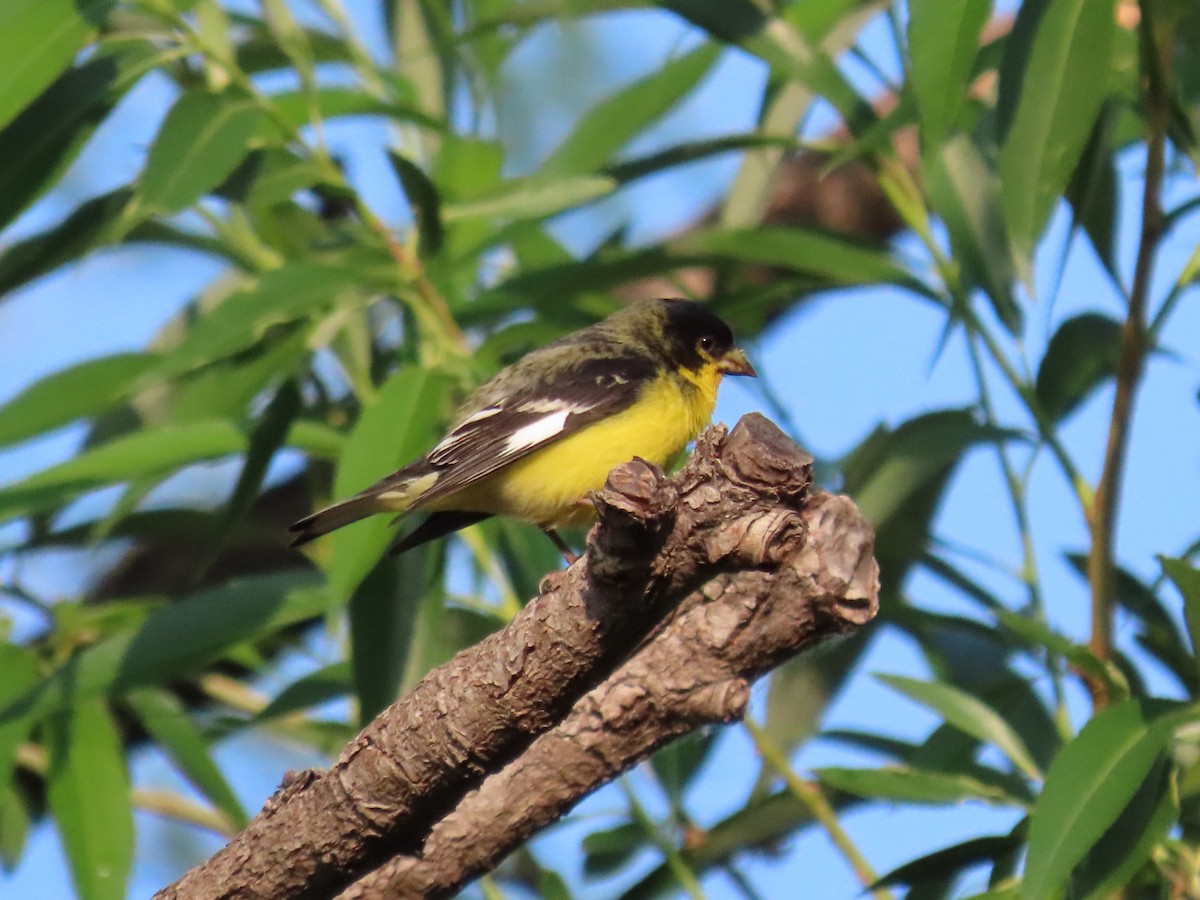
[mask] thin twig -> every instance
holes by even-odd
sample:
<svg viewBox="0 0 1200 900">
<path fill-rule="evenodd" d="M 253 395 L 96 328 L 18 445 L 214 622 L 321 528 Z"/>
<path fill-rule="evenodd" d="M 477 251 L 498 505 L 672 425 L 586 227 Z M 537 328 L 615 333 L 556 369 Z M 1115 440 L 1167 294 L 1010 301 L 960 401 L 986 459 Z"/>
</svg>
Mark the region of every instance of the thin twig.
<svg viewBox="0 0 1200 900">
<path fill-rule="evenodd" d="M 1153 265 L 1164 227 L 1161 195 L 1165 170 L 1165 140 L 1170 111 L 1170 97 L 1164 80 L 1170 68 L 1168 63 L 1169 41 L 1156 39 L 1151 11 L 1143 2 L 1140 32 L 1144 61 L 1145 104 L 1148 135 L 1140 240 L 1126 318 L 1122 328 L 1115 392 L 1101 476 L 1087 514 L 1091 537 L 1087 571 L 1091 594 L 1092 617 L 1089 648 L 1099 659 L 1108 660 L 1112 654 L 1114 561 L 1114 537 L 1121 480 L 1127 454 L 1134 395 L 1142 374 L 1146 350 L 1146 307 Z M 1101 682 L 1088 681 L 1096 708 L 1107 706 L 1109 699 Z"/>
</svg>

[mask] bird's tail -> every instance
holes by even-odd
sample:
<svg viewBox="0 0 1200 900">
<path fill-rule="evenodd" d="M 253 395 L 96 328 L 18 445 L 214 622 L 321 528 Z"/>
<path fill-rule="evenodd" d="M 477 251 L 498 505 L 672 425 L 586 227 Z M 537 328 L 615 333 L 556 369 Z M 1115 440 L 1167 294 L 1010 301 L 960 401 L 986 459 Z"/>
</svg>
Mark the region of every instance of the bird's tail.
<svg viewBox="0 0 1200 900">
<path fill-rule="evenodd" d="M 292 524 L 288 530 L 294 534 L 289 546 L 293 548 L 303 545 L 325 534 L 385 509 L 377 495 L 359 495 L 330 506 Z"/>
</svg>

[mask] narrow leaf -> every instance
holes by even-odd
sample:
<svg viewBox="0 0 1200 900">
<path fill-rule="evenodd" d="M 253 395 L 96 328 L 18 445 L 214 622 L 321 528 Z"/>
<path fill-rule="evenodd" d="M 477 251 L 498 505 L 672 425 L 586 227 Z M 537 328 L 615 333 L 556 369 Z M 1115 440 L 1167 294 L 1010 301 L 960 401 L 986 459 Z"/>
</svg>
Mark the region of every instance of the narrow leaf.
<svg viewBox="0 0 1200 900">
<path fill-rule="evenodd" d="M 1032 812 L 1022 897 L 1035 900 L 1056 895 L 1085 854 L 1110 827 L 1138 790 L 1182 717 L 1175 706 L 1160 702 L 1127 701 L 1098 713 L 1056 757 Z"/>
<path fill-rule="evenodd" d="M 506 182 L 499 192 L 469 200 L 443 204 L 443 220 L 447 223 L 483 218 L 529 220 L 542 218 L 560 213 L 610 194 L 617 186 L 616 180 L 607 176 L 544 176 L 538 175 Z"/>
<path fill-rule="evenodd" d="M 441 248 L 444 240 L 444 231 L 441 219 L 441 201 L 436 187 L 426 174 L 414 163 L 389 148 L 387 153 L 389 161 L 401 184 L 416 219 L 422 256 L 435 256 Z"/>
<path fill-rule="evenodd" d="M 93 250 L 106 239 L 110 228 L 125 210 L 132 195 L 131 189 L 122 188 L 83 202 L 59 223 L 31 237 L 13 244 L 0 252 L 0 295 L 4 295 L 25 284 L 45 275 Z"/>
<path fill-rule="evenodd" d="M 838 285 L 887 283 L 900 285 L 930 297 L 931 291 L 911 273 L 893 260 L 885 251 L 813 230 L 781 227 L 762 227 L 753 229 L 701 231 L 673 242 L 672 250 L 681 254 L 710 255 L 746 263 L 776 266 L 826 279 Z"/>
<path fill-rule="evenodd" d="M 939 146 L 964 103 L 978 48 L 980 34 L 990 12 L 990 4 L 971 0 L 911 0 L 909 7 L 908 41 L 911 66 L 911 85 L 921 112 L 920 125 L 923 144 L 929 148 Z"/>
<path fill-rule="evenodd" d="M 6 162 L 0 170 L 0 229 L 39 197 L 70 163 L 97 127 L 129 89 L 158 60 L 159 52 L 149 41 L 99 46 L 93 56 L 63 74 L 0 131 L 0 158 Z"/>
<path fill-rule="evenodd" d="M 334 480 L 334 493 L 337 498 L 349 497 L 427 451 L 434 441 L 445 412 L 447 381 L 433 370 L 405 366 L 394 373 L 363 412 L 348 440 Z M 347 600 L 373 567 L 393 536 L 386 516 L 375 516 L 336 532 L 332 540 L 332 553 L 325 566 L 333 596 Z"/>
<path fill-rule="evenodd" d="M 1018 835 L 1010 834 L 975 838 L 942 849 L 906 863 L 879 878 L 870 888 L 871 890 L 898 885 L 916 886 L 929 881 L 955 877 L 966 869 L 985 862 L 993 861 L 999 856 L 1019 848 L 1022 842 Z"/>
<path fill-rule="evenodd" d="M 593 173 L 610 160 L 616 153 L 643 130 L 657 120 L 694 90 L 720 56 L 721 48 L 717 44 L 706 42 L 694 50 L 670 61 L 633 83 L 612 93 L 583 113 L 571 134 L 553 151 L 539 169 L 544 173 L 561 175 Z"/>
<path fill-rule="evenodd" d="M 255 100 L 232 92 L 216 93 L 189 91 L 182 95 L 168 113 L 151 147 L 139 187 L 141 201 L 148 209 L 164 212 L 174 212 L 189 206 L 226 179 L 246 155 L 263 113 Z"/>
<path fill-rule="evenodd" d="M 0 408 L 0 446 L 16 443 L 71 423 L 79 419 L 100 414 L 132 393 L 141 377 L 159 363 L 159 356 L 147 353 L 126 353 L 89 360 L 58 371 L 34 383 Z"/>
<path fill-rule="evenodd" d="M 922 161 L 922 173 L 936 210 L 946 227 L 955 259 L 959 263 L 966 286 L 983 288 L 990 300 L 994 311 L 1012 334 L 1021 334 L 1023 313 L 1012 292 L 1016 274 L 1003 210 L 1000 180 L 979 149 L 967 135 L 955 135 L 939 147 L 931 148 Z"/>
<path fill-rule="evenodd" d="M 155 742 L 193 786 L 227 817 L 231 826 L 240 830 L 248 823 L 249 817 L 210 754 L 209 742 L 193 722 L 188 711 L 172 693 L 160 690 L 143 689 L 130 692 L 124 698 Z"/>
<path fill-rule="evenodd" d="M 0 101 L 0 127 L 7 125 L 19 111 L 45 90 L 68 65 L 90 35 L 103 24 L 114 0 L 6 0 L 0 7 Z"/>
<path fill-rule="evenodd" d="M 353 689 L 351 667 L 348 662 L 338 662 L 323 667 L 302 677 L 279 692 L 266 707 L 257 714 L 256 721 L 260 722 L 302 711 L 349 695 Z"/>
<path fill-rule="evenodd" d="M 1200 625 L 1200 571 L 1181 559 L 1160 557 L 1160 561 L 1166 574 L 1176 586 L 1184 600 L 1184 614 L 1192 644 L 1193 657 L 1200 653 Z"/>
<path fill-rule="evenodd" d="M 152 612 L 136 629 L 116 634 L 77 653 L 67 664 L 0 711 L 0 723 L 31 713 L 39 714 L 60 709 L 67 704 L 108 693 L 117 694 L 136 688 L 167 683 L 201 669 L 238 644 L 263 637 L 289 625 L 325 614 L 330 609 L 326 592 L 315 587 L 316 578 L 311 572 L 247 577 L 216 588 L 197 593 Z"/>
<path fill-rule="evenodd" d="M 1020 254 L 1028 257 L 1081 156 L 1108 92 L 1116 21 L 1111 4 L 1087 0 L 1036 0 L 1021 5 L 1015 30 L 1036 29 L 1028 46 L 1013 40 L 1009 51 L 1027 54 L 1021 66 L 1006 59 L 1001 71 L 1001 95 L 1019 95 L 1001 148 L 999 164 L 1004 191 L 1004 205 L 1010 232 Z"/>
<path fill-rule="evenodd" d="M 165 474 L 187 465 L 241 452 L 246 446 L 246 436 L 229 421 L 210 421 L 137 432 L 84 452 L 72 459 L 36 474 L 14 485 L 0 489 L 0 520 L 55 507 L 89 490 L 142 477 Z"/>
<path fill-rule="evenodd" d="M 886 766 L 875 769 L 858 769 L 834 767 L 816 769 L 815 773 L 823 784 L 861 797 L 886 799 L 911 803 L 941 805 L 973 800 L 1010 805 L 1020 805 L 1020 800 L 993 786 L 964 775 L 895 766 Z"/>
<path fill-rule="evenodd" d="M 78 895 L 85 900 L 120 900 L 124 898 L 133 855 L 134 829 L 129 783 L 120 735 L 103 701 L 75 702 L 69 708 L 49 718 L 47 728 L 50 764 L 47 776 L 47 793 L 50 809 L 62 838 Z"/>
<path fill-rule="evenodd" d="M 979 740 L 996 745 L 1014 765 L 1032 779 L 1040 779 L 1042 774 L 1024 742 L 1012 727 L 992 708 L 975 697 L 948 684 L 928 682 L 897 676 L 877 676 L 879 680 L 913 700 L 936 711 L 951 725 Z"/>
</svg>

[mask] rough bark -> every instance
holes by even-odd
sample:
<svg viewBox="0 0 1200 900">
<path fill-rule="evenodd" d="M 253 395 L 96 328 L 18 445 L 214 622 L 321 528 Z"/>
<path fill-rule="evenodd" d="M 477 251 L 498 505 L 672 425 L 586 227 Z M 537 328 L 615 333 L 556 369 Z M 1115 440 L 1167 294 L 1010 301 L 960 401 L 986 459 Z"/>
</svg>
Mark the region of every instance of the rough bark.
<svg viewBox="0 0 1200 900">
<path fill-rule="evenodd" d="M 682 473 L 669 479 L 641 460 L 617 468 L 596 500 L 600 520 L 589 539 L 589 552 L 570 569 L 545 578 L 542 591 L 507 627 L 440 667 L 363 730 L 328 771 L 291 774 L 244 833 L 158 896 L 175 898 L 361 897 L 440 896 L 492 867 L 520 841 L 563 814 L 574 802 L 672 738 L 710 722 L 727 721 L 742 714 L 751 681 L 800 650 L 864 624 L 876 613 L 877 578 L 870 528 L 847 498 L 808 494 L 811 459 L 761 416 L 750 415 L 728 436 L 722 427 L 708 430 Z"/>
</svg>

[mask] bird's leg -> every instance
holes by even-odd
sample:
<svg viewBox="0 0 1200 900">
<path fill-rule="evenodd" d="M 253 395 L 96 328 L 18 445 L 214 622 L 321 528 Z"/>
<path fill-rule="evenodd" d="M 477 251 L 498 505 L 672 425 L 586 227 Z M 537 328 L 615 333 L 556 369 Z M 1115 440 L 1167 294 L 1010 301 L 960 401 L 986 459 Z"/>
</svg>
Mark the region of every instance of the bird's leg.
<svg viewBox="0 0 1200 900">
<path fill-rule="evenodd" d="M 568 566 L 573 564 L 580 558 L 571 549 L 554 529 L 550 527 L 543 527 L 542 530 L 562 554 Z"/>
</svg>

